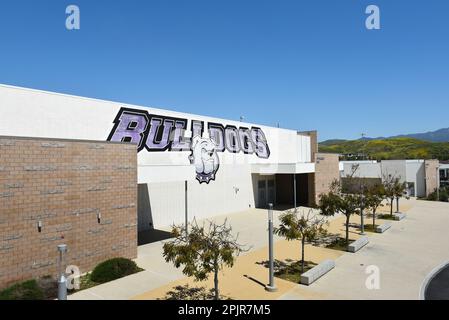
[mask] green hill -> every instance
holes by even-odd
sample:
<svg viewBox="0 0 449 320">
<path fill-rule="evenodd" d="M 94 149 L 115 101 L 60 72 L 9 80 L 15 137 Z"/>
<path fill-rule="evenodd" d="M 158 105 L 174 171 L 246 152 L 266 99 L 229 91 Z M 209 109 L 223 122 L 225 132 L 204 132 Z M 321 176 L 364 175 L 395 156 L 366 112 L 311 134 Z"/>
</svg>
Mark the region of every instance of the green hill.
<svg viewBox="0 0 449 320">
<path fill-rule="evenodd" d="M 339 153 L 347 156 L 345 157 L 350 159 L 352 155 L 365 155 L 366 158 L 378 160 L 403 159 L 430 159 L 449 160 L 449 142 L 431 142 L 410 138 L 392 138 L 388 139 L 366 140 L 338 141 L 334 144 L 319 144 L 319 151 L 326 153 Z"/>
</svg>

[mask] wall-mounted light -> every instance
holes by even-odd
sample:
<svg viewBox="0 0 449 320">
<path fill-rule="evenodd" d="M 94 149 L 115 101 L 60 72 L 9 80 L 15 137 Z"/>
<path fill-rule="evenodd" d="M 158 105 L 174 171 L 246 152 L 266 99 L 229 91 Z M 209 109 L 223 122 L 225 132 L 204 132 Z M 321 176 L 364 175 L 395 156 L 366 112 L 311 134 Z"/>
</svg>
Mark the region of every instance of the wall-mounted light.
<svg viewBox="0 0 449 320">
<path fill-rule="evenodd" d="M 40 233 L 42 230 L 42 224 L 43 226 L 42 221 L 38 221 L 37 224 L 38 232 Z"/>
<path fill-rule="evenodd" d="M 100 225 L 101 222 L 101 212 L 98 212 L 97 215 L 97 220 Z"/>
</svg>

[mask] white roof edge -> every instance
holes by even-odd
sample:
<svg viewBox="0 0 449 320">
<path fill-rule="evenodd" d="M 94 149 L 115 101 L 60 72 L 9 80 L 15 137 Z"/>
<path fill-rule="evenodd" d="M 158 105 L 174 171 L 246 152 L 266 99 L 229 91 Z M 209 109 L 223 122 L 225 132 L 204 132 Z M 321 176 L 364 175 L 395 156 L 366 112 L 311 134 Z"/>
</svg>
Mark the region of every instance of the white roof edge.
<svg viewBox="0 0 449 320">
<path fill-rule="evenodd" d="M 74 95 L 65 93 L 61 93 L 43 90 L 10 85 L 0 83 L 0 87 L 10 89 L 26 91 L 45 94 L 58 96 L 70 98 L 75 99 L 93 101 L 100 102 L 104 102 L 116 104 L 121 104 L 127 107 L 152 109 L 157 111 L 161 111 L 161 113 L 168 111 L 179 115 L 183 115 L 188 114 L 194 117 L 196 116 L 201 117 L 210 118 L 215 120 L 219 120 L 223 122 L 239 122 L 238 120 L 226 119 L 212 116 L 195 114 L 190 113 L 171 110 L 167 109 L 163 109 L 159 107 L 146 106 L 142 106 L 123 102 L 94 98 L 87 97 Z M 262 126 L 267 128 L 296 132 L 299 130 L 282 128 L 266 125 L 254 123 L 242 122 L 241 123 L 246 126 Z"/>
</svg>

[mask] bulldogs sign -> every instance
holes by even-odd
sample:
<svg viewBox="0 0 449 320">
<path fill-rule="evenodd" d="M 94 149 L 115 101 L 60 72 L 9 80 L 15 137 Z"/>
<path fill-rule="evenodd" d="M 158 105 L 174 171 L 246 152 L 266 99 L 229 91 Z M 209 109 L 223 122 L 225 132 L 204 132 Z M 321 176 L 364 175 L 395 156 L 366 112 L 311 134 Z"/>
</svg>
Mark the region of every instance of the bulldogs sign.
<svg viewBox="0 0 449 320">
<path fill-rule="evenodd" d="M 218 153 L 223 152 L 253 154 L 260 158 L 268 159 L 270 155 L 269 147 L 264 133 L 261 128 L 255 127 L 237 127 L 232 125 L 224 126 L 222 124 L 209 122 L 207 126 L 209 137 L 203 137 L 205 126 L 204 121 L 192 120 L 190 128 L 192 132 L 190 139 L 184 135 L 188 125 L 187 119 L 150 114 L 146 111 L 126 108 L 121 108 L 114 121 L 114 125 L 107 139 L 108 141 L 129 142 L 138 144 L 138 153 L 145 149 L 149 152 L 161 152 L 168 151 L 172 152 L 187 151 L 191 152 L 189 159 L 196 169 L 197 179 L 200 183 L 208 183 L 214 179 L 219 168 L 219 160 Z"/>
</svg>

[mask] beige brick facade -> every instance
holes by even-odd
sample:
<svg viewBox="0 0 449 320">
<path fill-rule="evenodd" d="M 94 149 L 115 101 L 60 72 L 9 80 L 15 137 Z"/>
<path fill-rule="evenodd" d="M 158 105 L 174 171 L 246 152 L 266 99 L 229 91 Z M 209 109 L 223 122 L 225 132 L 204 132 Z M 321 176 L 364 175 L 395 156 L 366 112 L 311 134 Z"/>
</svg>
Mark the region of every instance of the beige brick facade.
<svg viewBox="0 0 449 320">
<path fill-rule="evenodd" d="M 313 186 L 311 186 L 312 192 L 310 193 L 312 198 L 308 200 L 310 201 L 312 206 L 318 204 L 320 195 L 329 192 L 329 188 L 331 183 L 335 180 L 340 180 L 339 163 L 339 154 L 334 154 L 316 153 L 316 162 L 315 173 L 311 175 L 313 175 Z"/>
<path fill-rule="evenodd" d="M 130 258 L 135 258 L 137 254 L 137 157 L 136 146 L 129 144 L 45 139 L 0 137 L 0 288 L 19 281 L 46 275 L 57 276 L 57 245 L 64 243 L 69 247 L 65 262 L 79 267 L 82 273 L 91 270 L 96 264 L 109 258 L 118 256 Z M 37 228 L 40 222 L 43 228 Z"/>
<path fill-rule="evenodd" d="M 425 166 L 426 192 L 426 196 L 428 196 L 435 191 L 438 185 L 438 181 L 439 173 L 438 169 L 439 165 L 439 161 L 437 160 L 425 160 Z"/>
</svg>

